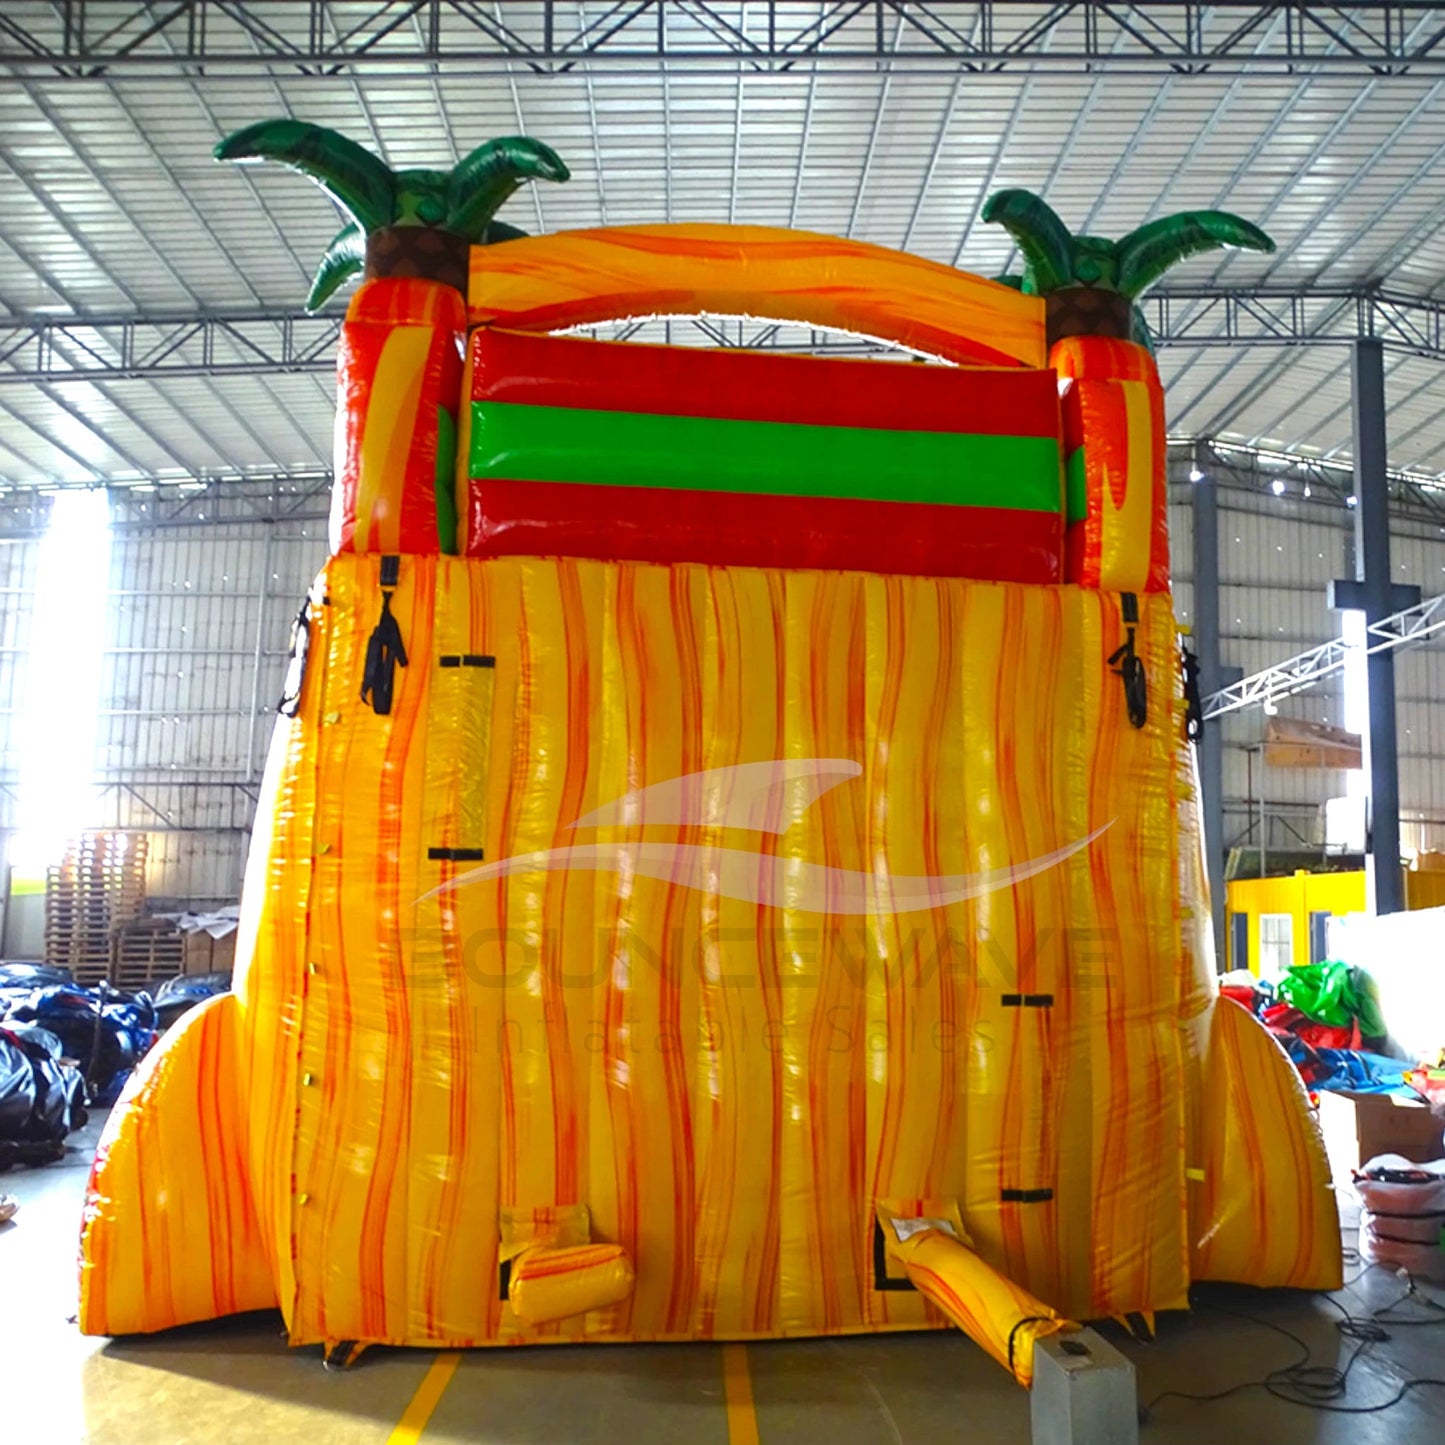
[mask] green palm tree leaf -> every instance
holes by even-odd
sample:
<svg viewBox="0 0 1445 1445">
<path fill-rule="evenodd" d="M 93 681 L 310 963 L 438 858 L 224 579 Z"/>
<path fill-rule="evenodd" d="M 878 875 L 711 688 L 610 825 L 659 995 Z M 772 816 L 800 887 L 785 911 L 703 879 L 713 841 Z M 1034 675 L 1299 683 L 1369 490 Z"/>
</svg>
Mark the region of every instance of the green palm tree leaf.
<svg viewBox="0 0 1445 1445">
<path fill-rule="evenodd" d="M 527 239 L 528 233 L 516 227 L 500 221 L 493 220 L 487 226 L 481 238 L 482 243 L 490 245 L 518 239 Z"/>
<path fill-rule="evenodd" d="M 986 222 L 1002 224 L 1013 237 L 1024 257 L 1033 288 L 1039 295 L 1072 284 L 1072 238 L 1066 226 L 1042 198 L 1024 189 L 1005 189 L 989 197 L 981 213 Z"/>
<path fill-rule="evenodd" d="M 365 233 L 357 223 L 352 222 L 342 229 L 331 242 L 318 267 L 306 304 L 307 311 L 316 312 L 345 281 L 365 268 Z"/>
<path fill-rule="evenodd" d="M 384 163 L 355 142 L 331 130 L 305 122 L 287 119 L 276 119 L 255 123 L 223 139 L 214 150 L 215 159 L 242 162 L 274 160 L 309 177 L 345 208 L 367 233 L 391 224 L 394 218 L 395 192 L 393 173 Z"/>
<path fill-rule="evenodd" d="M 571 176 L 567 167 L 550 147 L 526 137 L 510 137 L 490 140 L 462 159 L 450 172 L 446 229 L 475 242 L 481 239 L 497 210 L 526 179 L 542 179 L 563 183 Z"/>
<path fill-rule="evenodd" d="M 1260 228 L 1234 214 L 1213 210 L 1179 213 L 1150 222 L 1127 234 L 1118 243 L 1120 255 L 1120 292 L 1135 300 L 1163 276 L 1169 268 L 1190 256 L 1222 247 L 1244 248 L 1268 254 L 1276 250 L 1274 241 Z"/>
<path fill-rule="evenodd" d="M 1025 278 L 1021 274 L 1009 273 L 992 278 L 998 283 L 1009 287 L 1017 291 L 1023 291 Z"/>
</svg>

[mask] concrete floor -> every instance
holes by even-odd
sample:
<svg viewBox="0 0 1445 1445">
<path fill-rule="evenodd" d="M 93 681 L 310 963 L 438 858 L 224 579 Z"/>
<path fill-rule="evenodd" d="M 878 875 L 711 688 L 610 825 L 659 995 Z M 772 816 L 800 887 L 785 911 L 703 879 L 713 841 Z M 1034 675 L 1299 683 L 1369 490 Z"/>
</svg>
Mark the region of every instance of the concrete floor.
<svg viewBox="0 0 1445 1445">
<path fill-rule="evenodd" d="M 0 1229 L 0 1436 L 50 1445 L 166 1445 L 298 1441 L 311 1445 L 443 1445 L 448 1442 L 530 1445 L 687 1442 L 691 1445 L 770 1445 L 817 1440 L 832 1445 L 923 1445 L 946 1441 L 1029 1442 L 1029 1398 L 966 1338 L 950 1333 L 752 1345 L 744 1352 L 756 1412 L 727 1408 L 722 1347 L 689 1346 L 487 1351 L 464 1354 L 419 1435 L 411 1402 L 433 1371 L 433 1352 L 378 1350 L 345 1374 L 325 1373 L 316 1350 L 288 1350 L 277 1314 L 262 1314 L 118 1343 L 83 1339 L 74 1326 L 76 1236 L 85 1177 L 99 1128 L 93 1122 L 57 1165 L 0 1175 L 0 1187 L 23 1204 L 15 1222 Z M 1169 1389 L 1210 1393 L 1292 1362 L 1296 1347 L 1268 1329 L 1223 1312 L 1241 1309 L 1289 1329 L 1308 1342 L 1318 1363 L 1342 1365 L 1354 1346 L 1338 1337 L 1328 1305 L 1312 1297 L 1220 1289 L 1205 1293 L 1193 1315 L 1167 1320 L 1153 1345 L 1114 1338 L 1137 1365 L 1141 1402 Z M 1214 1445 L 1231 1440 L 1268 1440 L 1274 1445 L 1440 1442 L 1445 1436 L 1445 1389 L 1427 1387 L 1381 1415 L 1324 1415 L 1276 1401 L 1257 1389 L 1209 1405 L 1172 1399 L 1159 1404 L 1141 1434 L 1144 1445 Z M 1350 1374 L 1349 1403 L 1386 1400 L 1409 1375 L 1445 1376 L 1445 1327 L 1402 1329 L 1362 1357 Z M 1386 1305 L 1403 1289 L 1391 1275 L 1373 1269 L 1338 1296 L 1355 1315 Z"/>
</svg>

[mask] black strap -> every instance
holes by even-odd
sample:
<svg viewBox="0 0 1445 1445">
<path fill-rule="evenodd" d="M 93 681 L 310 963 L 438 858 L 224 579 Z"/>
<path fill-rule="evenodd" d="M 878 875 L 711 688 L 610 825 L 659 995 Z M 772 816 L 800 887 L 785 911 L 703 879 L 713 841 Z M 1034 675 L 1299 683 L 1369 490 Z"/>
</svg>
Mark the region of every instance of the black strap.
<svg viewBox="0 0 1445 1445">
<path fill-rule="evenodd" d="M 1186 705 L 1185 718 L 1185 736 L 1188 741 L 1197 742 L 1202 734 L 1203 717 L 1199 659 L 1196 653 L 1189 648 L 1188 644 L 1181 642 L 1181 658 L 1183 674 L 1183 686 Z"/>
<path fill-rule="evenodd" d="M 290 643 L 290 657 L 283 685 L 283 694 L 277 705 L 277 711 L 281 716 L 294 717 L 298 713 L 310 647 L 310 597 L 303 602 L 292 624 Z"/>
<path fill-rule="evenodd" d="M 1030 1203 L 1046 1202 L 1052 1200 L 1054 1191 L 1050 1188 L 1021 1189 L 1017 1188 L 1002 1188 L 1000 1194 L 1001 1202 Z"/>
<path fill-rule="evenodd" d="M 1041 1008 L 1052 1007 L 1054 1002 L 1054 995 L 1050 993 L 1009 993 L 1001 996 L 1001 1005 L 1006 1008 L 1012 1007 L 1025 1008 Z"/>
<path fill-rule="evenodd" d="M 1121 599 L 1126 631 L 1125 642 L 1110 655 L 1106 664 L 1122 679 L 1130 724 L 1137 729 L 1145 727 L 1148 715 L 1148 697 L 1147 678 L 1143 663 L 1135 651 L 1135 624 L 1138 620 L 1137 597 L 1132 593 L 1123 593 Z"/>
<path fill-rule="evenodd" d="M 1008 1367 L 1011 1374 L 1015 1373 L 1014 1360 L 1015 1340 L 1020 1329 L 1031 1323 L 1053 1323 L 1053 1318 L 1045 1316 L 1024 1316 L 1017 1321 L 1010 1331 L 1007 1347 Z"/>
<path fill-rule="evenodd" d="M 391 611 L 392 592 L 383 591 L 381 616 L 369 639 L 360 696 L 364 702 L 369 702 L 377 715 L 389 715 L 392 707 L 396 666 L 407 667 L 408 659 L 399 626 Z"/>
</svg>

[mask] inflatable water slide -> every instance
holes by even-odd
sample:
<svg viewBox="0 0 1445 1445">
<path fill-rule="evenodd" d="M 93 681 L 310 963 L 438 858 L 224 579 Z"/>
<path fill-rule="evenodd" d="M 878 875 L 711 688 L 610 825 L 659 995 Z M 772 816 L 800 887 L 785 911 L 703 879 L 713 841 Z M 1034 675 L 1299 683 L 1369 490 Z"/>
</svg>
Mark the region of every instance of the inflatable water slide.
<svg viewBox="0 0 1445 1445">
<path fill-rule="evenodd" d="M 1039 197 L 1003 191 L 985 211 L 1016 238 L 1026 270 L 1001 282 L 853 240 L 739 225 L 655 225 L 524 236 L 494 214 L 521 182 L 566 180 L 566 165 L 534 140 L 491 141 L 450 171 L 396 172 L 333 132 L 279 120 L 231 136 L 222 159 L 277 159 L 323 183 L 353 217 L 322 260 L 313 305 L 361 272 L 341 330 L 330 557 L 301 607 L 248 865 L 235 990 L 190 1013 L 141 1067 L 110 1120 L 91 1181 L 82 1239 L 82 1329 L 116 1335 L 279 1306 L 291 1338 L 345 1364 L 367 1345 L 476 1346 L 588 1341 L 734 1340 L 960 1326 L 1027 1385 L 1036 1340 L 1079 1321 L 1186 1307 L 1191 1280 L 1337 1288 L 1342 1264 L 1330 1175 L 1302 1086 L 1282 1052 L 1246 1012 L 1216 995 L 1166 535 L 1164 396 L 1135 300 L 1175 260 L 1218 244 L 1270 247 L 1257 228 L 1219 211 L 1165 217 L 1115 242 L 1072 235 Z M 679 315 L 743 316 L 892 342 L 914 361 L 596 340 L 613 322 Z"/>
</svg>

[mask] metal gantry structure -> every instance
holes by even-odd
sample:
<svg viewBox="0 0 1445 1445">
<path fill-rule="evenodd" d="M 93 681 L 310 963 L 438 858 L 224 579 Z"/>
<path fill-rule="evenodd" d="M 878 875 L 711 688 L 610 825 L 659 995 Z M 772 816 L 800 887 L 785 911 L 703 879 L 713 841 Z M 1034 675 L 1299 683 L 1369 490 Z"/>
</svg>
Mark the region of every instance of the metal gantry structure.
<svg viewBox="0 0 1445 1445">
<path fill-rule="evenodd" d="M 0 385 L 135 380 L 232 375 L 262 375 L 331 370 L 342 317 L 340 313 L 312 316 L 302 312 L 259 307 L 244 312 L 226 313 L 155 314 L 133 313 L 86 316 L 44 314 L 0 319 Z"/>
<path fill-rule="evenodd" d="M 236 375 L 264 375 L 330 371 L 343 312 L 316 314 L 259 306 L 245 310 L 0 317 L 0 385 Z M 1388 351 L 1445 361 L 1445 300 L 1386 293 L 1373 288 L 1315 288 L 1175 286 L 1146 297 L 1144 307 L 1156 344 L 1164 348 L 1341 346 L 1366 336 L 1379 339 Z M 799 350 L 823 354 L 870 355 L 889 349 L 885 345 L 763 323 L 725 325 L 707 318 L 684 318 L 674 323 L 708 345 Z M 625 323 L 614 332 L 622 340 L 638 334 L 638 323 Z"/>
<path fill-rule="evenodd" d="M 1175 285 L 1145 296 L 1142 306 L 1157 344 L 1164 346 L 1214 347 L 1343 345 L 1365 337 L 1379 339 L 1387 350 L 1437 361 L 1445 359 L 1445 301 L 1426 296 L 1407 296 L 1378 288 L 1319 285 L 1303 287 L 1262 284 L 1236 287 Z"/>
<path fill-rule="evenodd" d="M 1358 646 L 1338 637 L 1213 691 L 1204 697 L 1203 710 L 1206 721 L 1253 706 L 1268 707 L 1307 690 L 1343 669 Z M 1366 626 L 1365 655 L 1394 651 L 1423 643 L 1445 629 L 1445 595 L 1434 596 Z"/>
<path fill-rule="evenodd" d="M 272 74 L 338 75 L 355 69 L 422 74 L 441 64 L 453 75 L 524 68 L 551 74 L 581 68 L 629 70 L 666 64 L 673 74 L 724 69 L 777 74 L 821 63 L 920 70 L 1096 72 L 1445 75 L 1445 19 L 1437 4 L 1184 3 L 1125 4 L 1088 0 L 1033 6 L 941 0 L 853 0 L 827 5 L 791 0 L 753 0 L 744 6 L 709 0 L 624 0 L 589 7 L 559 0 L 511 6 L 464 0 L 377 0 L 363 5 L 301 0 L 283 5 L 242 5 L 229 0 L 165 0 L 158 4 L 58 0 L 47 6 L 0 8 L 0 63 L 14 73 L 82 79 L 141 73 L 153 78 L 203 76 L 208 80 Z"/>
</svg>

